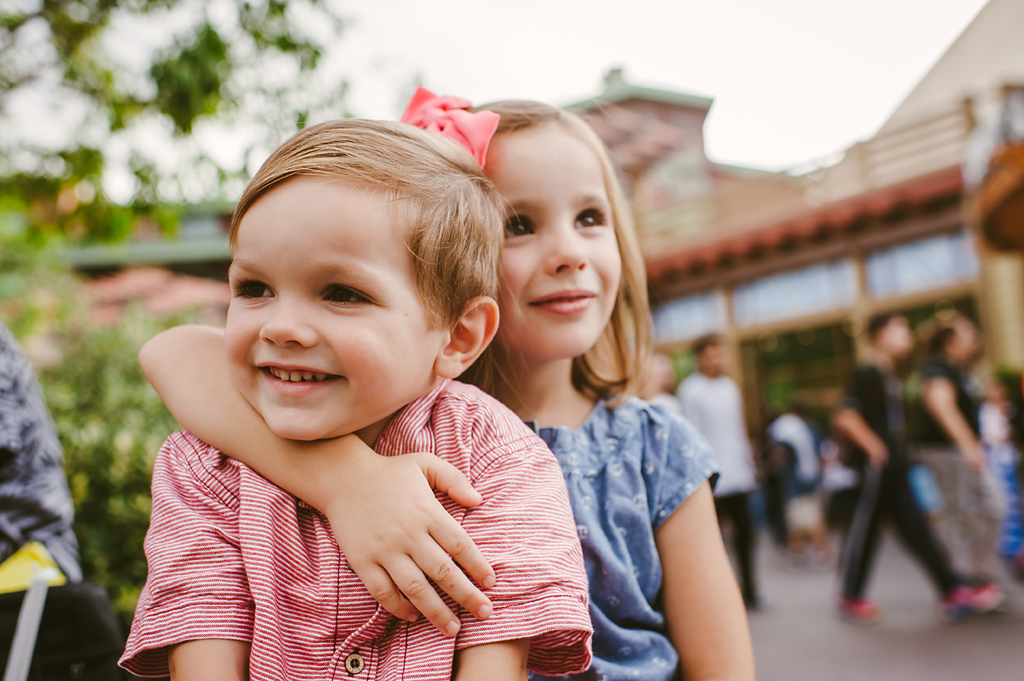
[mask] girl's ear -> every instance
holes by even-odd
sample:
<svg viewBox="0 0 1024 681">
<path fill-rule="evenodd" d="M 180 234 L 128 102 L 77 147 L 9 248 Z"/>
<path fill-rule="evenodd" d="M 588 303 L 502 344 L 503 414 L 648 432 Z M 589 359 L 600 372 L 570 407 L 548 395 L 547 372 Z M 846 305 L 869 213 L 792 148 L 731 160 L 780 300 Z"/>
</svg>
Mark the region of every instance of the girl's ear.
<svg viewBox="0 0 1024 681">
<path fill-rule="evenodd" d="M 437 376 L 444 378 L 457 378 L 473 363 L 492 341 L 498 328 L 499 314 L 497 303 L 491 297 L 478 297 L 469 302 L 449 334 L 449 341 L 435 359 L 434 371 Z"/>
</svg>

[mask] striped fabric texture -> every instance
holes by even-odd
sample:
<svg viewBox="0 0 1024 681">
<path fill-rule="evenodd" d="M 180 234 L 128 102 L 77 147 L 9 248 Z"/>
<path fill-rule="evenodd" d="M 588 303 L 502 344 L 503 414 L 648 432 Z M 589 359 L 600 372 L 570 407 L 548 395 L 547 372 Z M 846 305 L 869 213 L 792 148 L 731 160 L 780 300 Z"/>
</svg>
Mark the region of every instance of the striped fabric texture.
<svg viewBox="0 0 1024 681">
<path fill-rule="evenodd" d="M 485 502 L 468 511 L 441 494 L 438 498 L 480 547 L 496 572 L 497 585 L 487 592 L 495 610 L 487 621 L 478 621 L 441 594 L 461 619 L 462 630 L 454 640 L 442 636 L 423 618 L 413 624 L 394 618 L 375 602 L 341 555 L 326 519 L 321 514 L 186 431 L 170 435 L 157 457 L 153 479 L 153 511 L 145 545 L 149 569 L 121 666 L 139 676 L 167 676 L 167 647 L 188 640 L 219 638 L 252 641 L 251 679 L 449 679 L 456 649 L 530 637 L 529 668 L 545 674 L 566 674 L 587 668 L 591 655 L 586 573 L 561 472 L 551 452 L 510 410 L 477 389 L 451 380 L 403 409 L 388 426 L 374 448 L 387 457 L 413 451 L 431 451 L 464 471 Z"/>
</svg>

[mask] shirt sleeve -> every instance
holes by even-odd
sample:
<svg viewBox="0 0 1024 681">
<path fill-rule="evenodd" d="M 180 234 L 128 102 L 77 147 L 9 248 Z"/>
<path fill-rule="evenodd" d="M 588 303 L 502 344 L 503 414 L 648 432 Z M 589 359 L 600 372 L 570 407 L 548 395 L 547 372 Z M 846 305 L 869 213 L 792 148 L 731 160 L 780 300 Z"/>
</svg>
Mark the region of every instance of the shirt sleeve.
<svg viewBox="0 0 1024 681">
<path fill-rule="evenodd" d="M 470 476 L 473 484 L 485 501 L 465 514 L 463 526 L 496 571 L 496 585 L 487 592 L 494 608 L 492 616 L 481 622 L 465 611 L 461 615 L 462 628 L 456 643 L 457 649 L 508 640 L 531 638 L 528 668 L 544 675 L 559 675 L 582 671 L 590 665 L 592 629 L 588 612 L 589 596 L 582 554 L 562 473 L 554 457 L 541 440 L 523 428 L 523 439 L 501 446 L 479 460 L 478 474 Z"/>
<path fill-rule="evenodd" d="M 936 378 L 944 378 L 956 385 L 958 384 L 958 377 L 951 368 L 943 362 L 933 361 L 929 361 L 924 364 L 921 371 L 923 383 Z"/>
<path fill-rule="evenodd" d="M 642 466 L 646 485 L 652 525 L 655 530 L 694 492 L 706 481 L 716 482 L 719 472 L 715 458 L 706 440 L 688 420 L 658 405 L 648 405 L 640 414 L 648 420 L 643 429 L 645 440 Z"/>
<path fill-rule="evenodd" d="M 218 451 L 188 433 L 176 433 L 169 437 L 156 458 L 152 482 L 153 504 L 150 525 L 144 544 L 149 569 L 147 582 L 140 596 L 121 666 L 138 676 L 168 676 L 167 647 L 186 641 L 214 638 L 248 641 L 252 640 L 254 604 L 249 591 L 239 543 L 238 502 L 238 466 L 224 458 Z"/>
<path fill-rule="evenodd" d="M 868 391 L 868 384 L 872 377 L 872 370 L 866 367 L 859 367 L 854 372 L 850 379 L 849 383 L 846 390 L 839 403 L 840 408 L 853 409 L 863 416 L 865 413 L 865 405 L 868 401 L 866 395 Z"/>
</svg>

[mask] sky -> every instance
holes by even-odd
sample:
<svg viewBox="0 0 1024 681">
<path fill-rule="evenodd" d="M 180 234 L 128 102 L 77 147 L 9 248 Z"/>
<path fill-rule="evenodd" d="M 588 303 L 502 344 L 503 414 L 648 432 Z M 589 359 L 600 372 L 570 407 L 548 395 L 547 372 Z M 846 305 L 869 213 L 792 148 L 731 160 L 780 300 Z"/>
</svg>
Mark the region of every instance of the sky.
<svg viewBox="0 0 1024 681">
<path fill-rule="evenodd" d="M 620 66 L 631 83 L 700 94 L 715 99 L 705 126 L 706 152 L 712 160 L 775 170 L 789 169 L 827 158 L 874 133 L 983 6 L 986 0 L 634 0 L 628 3 L 605 0 L 520 0 L 500 3 L 483 0 L 365 0 L 338 2 L 350 22 L 330 56 L 332 70 L 350 82 L 348 107 L 359 116 L 397 118 L 416 78 L 438 94 L 454 94 L 476 102 L 525 97 L 562 105 L 599 94 L 607 69 Z"/>
<path fill-rule="evenodd" d="M 618 66 L 630 83 L 703 95 L 714 99 L 704 128 L 706 153 L 712 161 L 798 173 L 835 162 L 852 143 L 870 138 L 985 4 L 985 0 L 632 0 L 628 3 L 608 0 L 432 0 L 294 0 L 295 21 L 330 45 L 314 82 L 332 87 L 344 79 L 349 85 L 346 107 L 354 115 L 395 120 L 400 116 L 418 80 L 436 93 L 458 95 L 475 103 L 522 98 L 563 105 L 599 95 L 608 69 Z M 187 144 L 174 140 L 168 121 L 153 117 L 103 142 L 108 163 L 102 188 L 117 202 L 130 201 L 137 185 L 127 162 L 136 149 L 169 175 L 199 148 L 224 169 L 255 171 L 271 151 L 254 129 L 221 121 L 198 121 Z M 182 0 L 160 20 L 128 18 L 114 24 L 105 37 L 110 56 L 140 83 L 147 83 L 149 58 L 205 16 L 216 21 L 221 10 L 231 12 L 231 0 Z M 10 100 L 0 128 L 0 147 L 17 138 L 42 147 L 61 148 L 91 109 L 43 83 Z M 166 200 L 202 201 L 217 180 L 194 169 L 161 193 Z M 340 36 L 302 12 L 304 4 L 326 1 L 348 21 Z"/>
</svg>

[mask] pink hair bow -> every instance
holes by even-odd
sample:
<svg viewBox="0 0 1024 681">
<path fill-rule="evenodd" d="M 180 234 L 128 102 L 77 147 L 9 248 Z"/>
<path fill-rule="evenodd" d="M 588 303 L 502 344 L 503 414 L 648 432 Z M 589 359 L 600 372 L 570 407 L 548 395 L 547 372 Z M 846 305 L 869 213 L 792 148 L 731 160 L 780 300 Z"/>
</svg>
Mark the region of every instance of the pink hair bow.
<svg viewBox="0 0 1024 681">
<path fill-rule="evenodd" d="M 496 131 L 500 117 L 497 113 L 486 111 L 474 112 L 467 111 L 472 105 L 466 100 L 452 96 L 438 97 L 420 85 L 414 95 L 401 119 L 401 123 L 407 123 L 452 139 L 468 150 L 483 168 L 489 143 Z"/>
</svg>

